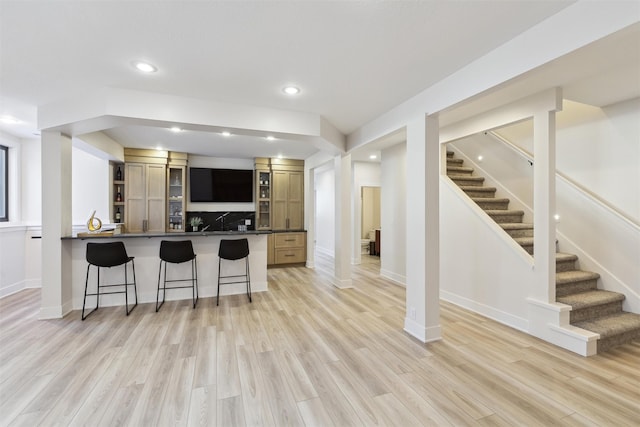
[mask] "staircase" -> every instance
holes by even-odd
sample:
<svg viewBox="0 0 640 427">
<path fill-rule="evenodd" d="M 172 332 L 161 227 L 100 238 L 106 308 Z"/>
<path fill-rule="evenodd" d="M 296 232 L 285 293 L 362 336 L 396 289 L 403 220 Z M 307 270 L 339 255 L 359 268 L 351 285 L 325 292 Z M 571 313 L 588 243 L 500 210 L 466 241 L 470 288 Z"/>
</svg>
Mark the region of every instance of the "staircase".
<svg viewBox="0 0 640 427">
<path fill-rule="evenodd" d="M 575 326 L 601 335 L 597 343 L 597 352 L 601 353 L 619 345 L 635 340 L 640 340 L 640 315 L 622 311 L 622 303 L 626 296 L 620 293 L 597 289 L 597 282 L 600 277 L 598 273 L 590 272 L 577 269 L 575 265 L 578 258 L 576 255 L 557 252 L 556 257 L 556 301 L 571 306 L 570 323 Z M 455 158 L 453 152 L 447 151 L 447 175 L 481 208 L 513 238 L 524 250 L 533 256 L 533 224 L 523 222 L 524 211 L 509 209 L 510 199 L 495 197 L 496 188 L 484 186 L 484 177 L 472 175 L 475 169 L 463 166 L 463 159 Z"/>
</svg>

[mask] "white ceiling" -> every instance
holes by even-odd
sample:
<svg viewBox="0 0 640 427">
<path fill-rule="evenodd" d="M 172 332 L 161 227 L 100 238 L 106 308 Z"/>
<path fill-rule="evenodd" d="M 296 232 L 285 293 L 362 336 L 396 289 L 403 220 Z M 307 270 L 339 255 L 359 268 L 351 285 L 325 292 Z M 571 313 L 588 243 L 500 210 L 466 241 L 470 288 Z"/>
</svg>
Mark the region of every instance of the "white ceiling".
<svg viewBox="0 0 640 427">
<path fill-rule="evenodd" d="M 1 126 L 3 131 L 28 138 L 35 129 L 37 107 L 73 97 L 106 86 L 320 114 L 345 135 L 574 2 L 572 1 L 355 1 L 144 1 L 4 1 L 0 2 L 0 115 L 11 115 L 23 121 L 22 126 Z M 214 144 L 217 154 L 271 155 L 280 152 L 288 157 L 304 158 L 315 148 L 301 147 L 299 141 L 282 141 L 266 145 L 261 137 L 236 138 L 232 147 L 219 136 L 190 131 L 168 136 L 163 130 L 129 126 L 106 132 L 127 146 L 152 145 L 163 139 L 206 151 Z M 130 62 L 144 58 L 160 68 L 154 75 L 142 75 L 133 69 Z M 296 84 L 303 92 L 293 99 L 280 91 L 285 84 Z"/>
</svg>

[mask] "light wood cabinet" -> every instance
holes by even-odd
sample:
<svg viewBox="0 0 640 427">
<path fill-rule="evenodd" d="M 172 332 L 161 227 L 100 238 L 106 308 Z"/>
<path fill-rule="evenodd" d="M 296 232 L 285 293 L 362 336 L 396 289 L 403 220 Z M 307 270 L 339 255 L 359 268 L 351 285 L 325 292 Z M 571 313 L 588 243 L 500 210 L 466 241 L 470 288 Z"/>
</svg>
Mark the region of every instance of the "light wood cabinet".
<svg viewBox="0 0 640 427">
<path fill-rule="evenodd" d="M 126 163 L 125 168 L 126 185 L 125 190 L 125 199 L 126 209 L 125 224 L 127 231 L 131 233 L 154 232 L 165 232 L 166 190 L 166 165 L 160 164 Z"/>
<path fill-rule="evenodd" d="M 272 230 L 300 230 L 304 229 L 304 172 L 300 171 L 272 170 Z"/>
<path fill-rule="evenodd" d="M 271 236 L 271 242 L 268 241 L 268 253 L 271 248 L 272 250 L 272 257 L 268 256 L 268 265 L 279 265 L 301 263 L 306 262 L 306 232 L 283 232 L 281 233 L 273 233 Z"/>
</svg>

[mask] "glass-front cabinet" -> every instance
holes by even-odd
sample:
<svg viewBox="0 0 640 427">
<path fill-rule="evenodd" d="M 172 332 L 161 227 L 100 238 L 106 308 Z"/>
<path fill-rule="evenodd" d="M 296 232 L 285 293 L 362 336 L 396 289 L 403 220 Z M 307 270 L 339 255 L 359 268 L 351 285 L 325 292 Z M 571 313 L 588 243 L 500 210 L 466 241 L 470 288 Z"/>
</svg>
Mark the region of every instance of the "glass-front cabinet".
<svg viewBox="0 0 640 427">
<path fill-rule="evenodd" d="M 185 212 L 185 186 L 186 166 L 173 166 L 169 165 L 167 176 L 167 190 L 168 194 L 167 201 L 167 232 L 180 232 L 184 231 L 184 220 L 183 216 Z"/>
<path fill-rule="evenodd" d="M 256 170 L 256 198 L 257 202 L 256 217 L 256 230 L 271 230 L 271 175 L 269 171 Z"/>
</svg>

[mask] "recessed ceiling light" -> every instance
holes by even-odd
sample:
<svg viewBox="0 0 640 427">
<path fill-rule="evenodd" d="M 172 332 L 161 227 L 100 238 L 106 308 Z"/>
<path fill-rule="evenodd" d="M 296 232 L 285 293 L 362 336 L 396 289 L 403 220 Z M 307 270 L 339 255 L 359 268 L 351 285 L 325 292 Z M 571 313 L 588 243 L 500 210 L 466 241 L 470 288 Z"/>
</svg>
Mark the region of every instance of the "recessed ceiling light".
<svg viewBox="0 0 640 427">
<path fill-rule="evenodd" d="M 170 128 L 171 131 L 177 133 L 182 131 L 183 130 L 179 127 L 178 127 L 175 126 Z"/>
<path fill-rule="evenodd" d="M 480 154 L 477 158 L 478 161 L 482 161 L 483 160 L 483 156 L 481 155 Z"/>
<path fill-rule="evenodd" d="M 152 73 L 157 71 L 157 67 L 149 63 L 141 61 L 135 61 L 133 64 L 137 70 L 138 70 L 145 73 Z"/>
<path fill-rule="evenodd" d="M 373 154 L 368 157 L 373 160 L 373 159 L 377 159 L 377 155 Z"/>
<path fill-rule="evenodd" d="M 221 133 L 223 136 L 227 137 L 231 136 L 231 133 L 227 131 L 225 131 Z"/>
<path fill-rule="evenodd" d="M 289 95 L 297 95 L 299 92 L 300 94 L 300 89 L 298 87 L 292 86 L 287 86 L 283 88 L 283 92 Z"/>
<path fill-rule="evenodd" d="M 276 138 L 273 136 L 270 135 L 265 138 L 269 141 L 274 141 Z"/>
<path fill-rule="evenodd" d="M 7 124 L 18 124 L 22 122 L 18 119 L 12 116 L 6 115 L 0 117 L 0 122 Z"/>
</svg>

